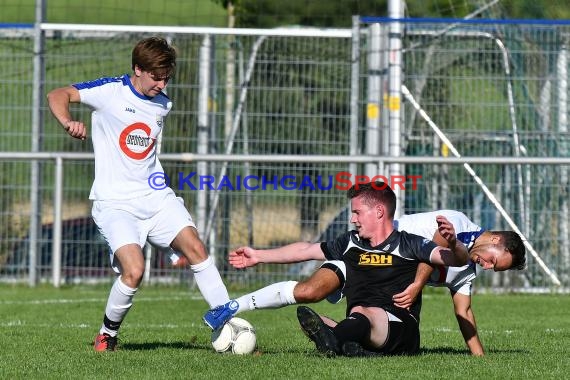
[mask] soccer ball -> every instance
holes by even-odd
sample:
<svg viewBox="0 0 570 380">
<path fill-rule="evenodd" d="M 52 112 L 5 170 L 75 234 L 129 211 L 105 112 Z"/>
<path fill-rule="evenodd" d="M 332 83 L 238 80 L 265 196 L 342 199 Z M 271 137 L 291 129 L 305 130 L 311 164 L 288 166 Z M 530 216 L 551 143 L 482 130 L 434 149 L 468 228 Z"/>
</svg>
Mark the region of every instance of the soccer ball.
<svg viewBox="0 0 570 380">
<path fill-rule="evenodd" d="M 256 347 L 256 337 L 255 330 L 249 322 L 241 318 L 233 317 L 221 328 L 213 332 L 211 338 L 212 347 L 219 353 L 229 352 L 240 355 L 252 353 Z"/>
</svg>

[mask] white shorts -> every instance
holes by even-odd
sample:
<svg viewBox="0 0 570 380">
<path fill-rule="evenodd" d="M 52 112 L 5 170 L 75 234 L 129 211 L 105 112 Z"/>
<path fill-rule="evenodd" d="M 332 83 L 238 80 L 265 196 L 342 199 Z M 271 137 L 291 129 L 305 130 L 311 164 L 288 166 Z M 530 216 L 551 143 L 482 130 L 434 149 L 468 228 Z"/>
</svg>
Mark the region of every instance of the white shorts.
<svg viewBox="0 0 570 380">
<path fill-rule="evenodd" d="M 111 263 L 113 263 L 113 254 L 121 247 L 128 244 L 138 244 L 142 249 L 147 241 L 158 248 L 168 248 L 177 235 L 183 228 L 188 226 L 196 228 L 191 216 L 184 205 L 183 199 L 176 196 L 172 190 L 168 188 L 160 191 L 155 191 L 148 196 L 125 201 L 93 201 L 92 216 L 103 236 L 106 240 L 111 250 Z"/>
</svg>

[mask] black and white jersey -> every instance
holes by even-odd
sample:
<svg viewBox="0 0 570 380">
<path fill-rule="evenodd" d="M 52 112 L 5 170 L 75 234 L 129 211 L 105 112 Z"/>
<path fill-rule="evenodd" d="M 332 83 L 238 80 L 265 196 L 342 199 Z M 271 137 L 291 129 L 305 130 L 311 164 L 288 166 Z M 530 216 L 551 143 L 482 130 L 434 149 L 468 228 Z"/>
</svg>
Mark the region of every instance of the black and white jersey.
<svg viewBox="0 0 570 380">
<path fill-rule="evenodd" d="M 428 239 L 402 231 L 394 230 L 384 242 L 375 247 L 370 246 L 369 240 L 361 239 L 356 231 L 349 231 L 333 240 L 321 243 L 321 248 L 327 260 L 342 260 L 346 266 L 346 281 L 343 292 L 346 297 L 348 310 L 355 306 L 393 307 L 392 296 L 405 290 L 415 279 L 417 266 L 420 261 L 430 262 L 431 253 L 437 246 L 434 242 Z M 411 309 L 412 314 L 418 319 L 421 306 L 421 293 Z"/>
</svg>

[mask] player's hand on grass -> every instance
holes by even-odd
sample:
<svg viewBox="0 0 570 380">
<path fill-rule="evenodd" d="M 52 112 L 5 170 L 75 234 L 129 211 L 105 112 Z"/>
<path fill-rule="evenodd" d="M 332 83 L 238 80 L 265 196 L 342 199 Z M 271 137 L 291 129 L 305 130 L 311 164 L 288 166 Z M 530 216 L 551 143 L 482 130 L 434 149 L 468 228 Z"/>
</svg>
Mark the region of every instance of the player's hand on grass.
<svg viewBox="0 0 570 380">
<path fill-rule="evenodd" d="M 240 269 L 249 267 L 257 265 L 258 261 L 255 257 L 255 250 L 250 247 L 240 247 L 235 250 L 230 252 L 228 260 L 230 264 L 235 268 Z"/>
</svg>

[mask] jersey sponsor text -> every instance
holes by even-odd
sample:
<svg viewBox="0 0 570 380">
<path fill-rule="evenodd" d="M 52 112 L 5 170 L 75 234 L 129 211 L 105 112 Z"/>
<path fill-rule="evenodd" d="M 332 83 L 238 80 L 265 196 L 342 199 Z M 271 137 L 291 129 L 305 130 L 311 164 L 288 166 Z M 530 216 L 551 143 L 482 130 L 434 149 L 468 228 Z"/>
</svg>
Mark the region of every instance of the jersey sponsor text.
<svg viewBox="0 0 570 380">
<path fill-rule="evenodd" d="M 375 266 L 392 266 L 392 256 L 387 254 L 367 253 L 361 253 L 359 257 L 359 261 L 358 265 Z"/>
</svg>

